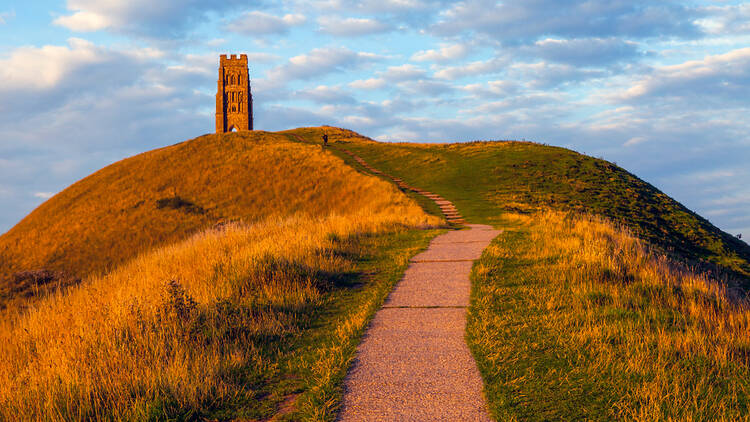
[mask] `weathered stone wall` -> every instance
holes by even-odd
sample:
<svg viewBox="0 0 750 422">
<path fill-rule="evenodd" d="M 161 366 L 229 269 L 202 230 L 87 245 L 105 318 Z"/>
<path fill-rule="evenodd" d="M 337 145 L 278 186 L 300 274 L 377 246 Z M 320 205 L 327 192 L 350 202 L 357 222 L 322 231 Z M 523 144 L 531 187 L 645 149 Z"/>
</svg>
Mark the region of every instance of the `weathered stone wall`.
<svg viewBox="0 0 750 422">
<path fill-rule="evenodd" d="M 221 55 L 220 60 L 216 99 L 216 133 L 222 133 L 229 132 L 235 129 L 239 131 L 244 130 L 253 130 L 252 97 L 250 85 L 247 54 L 242 54 L 238 57 L 234 55 Z"/>
</svg>

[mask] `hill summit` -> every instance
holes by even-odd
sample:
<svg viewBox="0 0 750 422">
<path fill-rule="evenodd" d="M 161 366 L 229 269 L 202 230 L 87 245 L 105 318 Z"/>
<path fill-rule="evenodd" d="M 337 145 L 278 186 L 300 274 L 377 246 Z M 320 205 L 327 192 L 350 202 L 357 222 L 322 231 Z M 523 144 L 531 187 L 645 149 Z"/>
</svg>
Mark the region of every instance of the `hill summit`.
<svg viewBox="0 0 750 422">
<path fill-rule="evenodd" d="M 469 220 L 490 223 L 503 212 L 530 212 L 541 209 L 570 210 L 603 216 L 624 226 L 646 241 L 692 263 L 709 262 L 746 277 L 750 276 L 750 246 L 729 235 L 641 179 L 614 164 L 561 148 L 526 142 L 503 141 L 444 144 L 379 143 L 349 130 L 327 127 L 297 129 L 274 133 L 261 131 L 206 135 L 119 161 L 79 181 L 41 205 L 0 238 L 0 304 L 13 298 L 32 295 L 50 283 L 73 284 L 82 277 L 106 273 L 141 253 L 178 241 L 204 228 L 232 221 L 252 222 L 275 216 L 347 213 L 362 207 L 369 199 L 370 182 L 355 170 L 358 166 L 340 148 L 349 148 L 378 168 L 451 199 Z M 333 145 L 326 152 L 318 145 L 324 134 L 328 134 Z"/>
<path fill-rule="evenodd" d="M 319 147 L 292 141 L 288 135 L 258 131 L 207 135 L 125 159 L 104 168 L 70 186 L 41 205 L 0 238 L 0 293 L 5 301 L 20 296 L 29 296 L 49 283 L 70 284 L 83 277 L 106 273 L 140 254 L 161 246 L 177 242 L 205 228 L 234 221 L 249 223 L 270 218 L 294 215 L 321 216 L 332 214 L 348 214 L 364 208 L 384 187 L 396 193 L 396 189 L 371 177 L 365 177 Z"/>
</svg>

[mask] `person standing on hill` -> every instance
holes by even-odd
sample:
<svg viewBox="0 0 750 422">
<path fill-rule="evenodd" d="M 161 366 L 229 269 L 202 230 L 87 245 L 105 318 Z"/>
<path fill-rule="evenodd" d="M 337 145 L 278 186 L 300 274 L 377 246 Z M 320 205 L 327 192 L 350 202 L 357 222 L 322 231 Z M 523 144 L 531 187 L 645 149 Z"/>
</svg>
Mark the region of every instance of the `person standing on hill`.
<svg viewBox="0 0 750 422">
<path fill-rule="evenodd" d="M 329 135 L 325 134 L 323 136 L 323 145 L 326 146 L 328 142 L 328 136 Z"/>
</svg>

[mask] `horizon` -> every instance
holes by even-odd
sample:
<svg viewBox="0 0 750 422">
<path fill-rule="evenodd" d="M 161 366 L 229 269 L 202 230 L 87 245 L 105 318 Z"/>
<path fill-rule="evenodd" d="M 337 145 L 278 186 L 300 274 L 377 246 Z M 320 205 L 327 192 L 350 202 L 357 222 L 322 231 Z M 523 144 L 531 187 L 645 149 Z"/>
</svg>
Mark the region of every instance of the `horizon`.
<svg viewBox="0 0 750 422">
<path fill-rule="evenodd" d="M 615 163 L 653 185 L 732 235 L 750 236 L 750 188 L 742 181 L 749 180 L 750 124 L 744 120 L 750 104 L 750 3 L 727 1 L 662 2 L 655 7 L 644 1 L 622 3 L 530 2 L 365 1 L 354 7 L 338 1 L 288 2 L 283 6 L 244 7 L 239 1 L 183 6 L 172 0 L 150 9 L 145 2 L 117 0 L 103 5 L 91 0 L 16 2 L 0 7 L 0 104 L 4 104 L 0 124 L 0 230 L 3 234 L 43 201 L 90 173 L 126 157 L 212 132 L 219 54 L 249 54 L 256 129 L 272 131 L 323 124 L 347 128 L 380 141 L 459 142 L 481 139 L 520 139 L 564 147 Z"/>
</svg>

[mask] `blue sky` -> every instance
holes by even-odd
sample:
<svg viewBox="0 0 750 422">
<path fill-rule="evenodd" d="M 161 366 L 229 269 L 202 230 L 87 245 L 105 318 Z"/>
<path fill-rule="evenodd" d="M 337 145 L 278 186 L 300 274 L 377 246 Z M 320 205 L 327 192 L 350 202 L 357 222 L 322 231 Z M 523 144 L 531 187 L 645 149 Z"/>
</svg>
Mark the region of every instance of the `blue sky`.
<svg viewBox="0 0 750 422">
<path fill-rule="evenodd" d="M 750 3 L 727 1 L 552 0 L 494 1 L 367 0 L 356 3 L 338 0 L 284 1 L 122 0 L 12 1 L 0 4 L 0 233 L 6 231 L 45 199 L 93 171 L 121 158 L 212 132 L 218 54 L 246 53 L 249 57 L 257 129 L 272 130 L 323 124 L 345 127 L 383 141 L 443 142 L 482 139 L 524 139 L 562 146 L 617 162 L 730 233 L 750 233 Z"/>
</svg>

